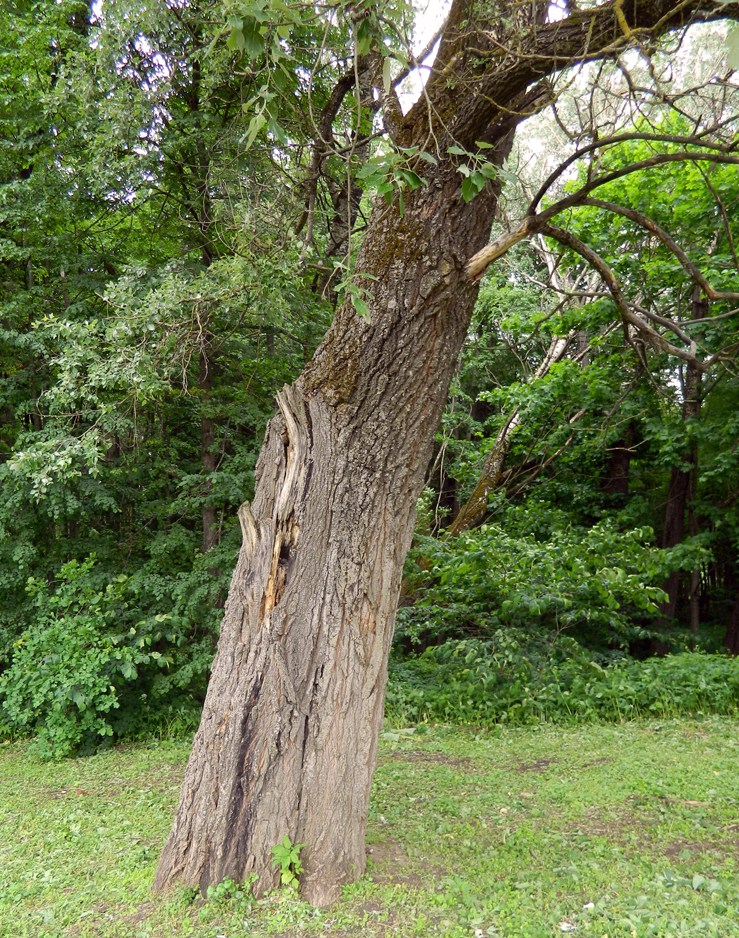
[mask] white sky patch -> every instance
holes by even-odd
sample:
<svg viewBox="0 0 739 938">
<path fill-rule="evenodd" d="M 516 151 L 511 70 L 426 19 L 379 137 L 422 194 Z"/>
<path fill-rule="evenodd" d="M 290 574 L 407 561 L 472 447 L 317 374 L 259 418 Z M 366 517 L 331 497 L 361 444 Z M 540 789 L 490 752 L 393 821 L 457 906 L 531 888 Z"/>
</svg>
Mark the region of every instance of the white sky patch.
<svg viewBox="0 0 739 938">
<path fill-rule="evenodd" d="M 446 19 L 451 5 L 451 0 L 419 0 L 416 4 L 417 13 L 414 25 L 413 53 L 418 56 L 425 48 Z M 425 67 L 413 70 L 397 89 L 399 99 L 403 113 L 406 114 L 420 98 L 438 50 L 439 42 L 437 42 L 423 64 Z"/>
<path fill-rule="evenodd" d="M 417 13 L 414 26 L 413 51 L 416 55 L 421 53 L 442 25 L 448 14 L 451 6 L 451 0 L 417 0 L 416 5 Z M 413 70 L 397 89 L 402 110 L 405 115 L 420 98 L 438 50 L 439 42 L 437 42 L 423 63 L 424 67 Z M 567 17 L 566 0 L 554 0 L 549 7 L 546 22 L 555 22 Z"/>
</svg>

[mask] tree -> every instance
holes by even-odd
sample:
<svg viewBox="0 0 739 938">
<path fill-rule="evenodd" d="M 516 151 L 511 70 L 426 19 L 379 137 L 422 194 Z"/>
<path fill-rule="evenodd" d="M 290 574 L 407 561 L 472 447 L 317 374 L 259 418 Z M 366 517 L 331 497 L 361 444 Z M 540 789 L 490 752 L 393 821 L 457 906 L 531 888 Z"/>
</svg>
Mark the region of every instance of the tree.
<svg viewBox="0 0 739 938">
<path fill-rule="evenodd" d="M 342 883 L 360 876 L 365 866 L 364 830 L 382 712 L 388 655 L 403 563 L 411 539 L 414 511 L 456 359 L 463 341 L 477 291 L 465 265 L 487 240 L 500 189 L 499 169 L 509 151 L 515 126 L 550 94 L 549 76 L 567 64 L 613 55 L 636 40 L 645 42 L 691 21 L 739 15 L 737 4 L 611 3 L 585 10 L 569 9 L 563 21 L 547 22 L 548 3 L 520 4 L 454 0 L 442 32 L 437 56 L 422 99 L 403 117 L 391 87 L 385 94 L 384 120 L 397 150 L 408 158 L 404 198 L 375 204 L 356 262 L 354 288 L 362 290 L 361 316 L 349 300 L 339 308 L 328 334 L 301 376 L 278 395 L 279 413 L 270 421 L 259 461 L 255 499 L 240 509 L 244 543 L 232 581 L 202 720 L 193 747 L 174 824 L 157 869 L 156 887 L 182 882 L 203 887 L 226 877 L 241 880 L 254 873 L 258 894 L 275 884 L 271 850 L 285 836 L 305 844 L 303 891 L 308 901 L 323 905 L 337 898 Z M 383 8 L 347 4 L 344 10 L 356 27 L 357 57 L 382 55 Z M 469 167 L 460 198 L 460 166 Z M 469 172 L 470 153 L 481 169 Z M 420 156 L 432 147 L 431 162 Z"/>
</svg>

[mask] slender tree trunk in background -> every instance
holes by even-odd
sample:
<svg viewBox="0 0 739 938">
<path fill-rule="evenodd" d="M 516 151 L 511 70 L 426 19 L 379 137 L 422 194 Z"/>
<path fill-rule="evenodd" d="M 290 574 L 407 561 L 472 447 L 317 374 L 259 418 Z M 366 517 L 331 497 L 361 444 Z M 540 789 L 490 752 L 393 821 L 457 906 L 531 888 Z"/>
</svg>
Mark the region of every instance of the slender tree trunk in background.
<svg viewBox="0 0 739 938">
<path fill-rule="evenodd" d="M 564 21 L 545 24 L 548 3 L 488 5 L 467 0 L 453 0 L 431 77 L 422 99 L 406 117 L 393 116 L 395 140 L 403 147 L 438 145 L 436 167 L 419 166 L 429 184 L 407 195 L 404 215 L 396 204 L 376 206 L 355 265 L 370 308 L 370 322 L 358 317 L 349 303 L 339 309 L 326 338 L 299 379 L 278 395 L 279 413 L 270 422 L 258 464 L 254 501 L 240 509 L 243 543 L 226 606 L 218 650 L 177 813 L 156 874 L 156 889 L 178 882 L 203 887 L 228 877 L 240 882 L 254 873 L 258 895 L 277 883 L 271 860 L 272 847 L 285 836 L 304 845 L 303 895 L 319 906 L 338 898 L 341 884 L 361 876 L 365 863 L 364 833 L 383 705 L 388 655 L 404 560 L 412 536 L 414 512 L 453 370 L 468 326 L 477 290 L 465 270 L 466 260 L 486 243 L 499 193 L 492 183 L 469 204 L 459 199 L 460 174 L 448 146 L 474 149 L 485 141 L 484 158 L 499 167 L 510 148 L 512 129 L 542 90 L 528 91 L 537 79 L 579 57 L 616 53 L 629 42 L 612 5 L 572 13 Z M 627 9 L 632 28 L 664 30 L 685 20 L 692 7 L 650 0 Z"/>
<path fill-rule="evenodd" d="M 739 585 L 737 573 L 737 556 L 730 551 L 728 564 L 725 569 L 724 580 L 724 585 L 729 596 L 735 595 L 735 599 L 728 618 L 723 644 L 729 654 L 739 655 Z"/>
<path fill-rule="evenodd" d="M 637 442 L 637 428 L 635 423 L 629 423 L 621 439 L 617 440 L 608 450 L 608 461 L 602 484 L 603 491 L 609 494 L 626 498 L 629 492 L 630 468 L 632 455 Z"/>
<path fill-rule="evenodd" d="M 604 480 L 602 485 L 603 491 L 613 495 L 628 496 L 631 455 L 631 450 L 626 439 L 621 439 L 608 449 L 609 457 Z"/>
<path fill-rule="evenodd" d="M 737 591 L 736 597 L 725 635 L 724 644 L 727 651 L 733 655 L 739 655 L 739 591 Z"/>
<path fill-rule="evenodd" d="M 202 514 L 202 549 L 205 554 L 218 544 L 220 535 L 218 521 L 218 509 L 210 500 L 212 489 L 212 475 L 217 471 L 217 456 L 215 451 L 216 425 L 210 413 L 209 409 L 213 380 L 213 361 L 203 349 L 200 355 L 200 361 L 198 387 L 201 393 L 201 406 L 203 410 L 200 422 L 200 446 L 202 470 L 208 476 L 204 486 Z"/>
<path fill-rule="evenodd" d="M 696 647 L 700 625 L 701 573 L 700 567 L 696 566 L 691 570 L 690 579 L 689 614 L 689 625 L 691 633 L 691 649 Z M 698 477 L 697 452 L 691 478 L 691 485 L 688 509 L 688 529 L 691 537 L 695 537 L 699 532 L 698 517 L 695 508 L 695 501 L 697 493 Z"/>
<path fill-rule="evenodd" d="M 681 543 L 685 535 L 686 511 L 689 503 L 695 496 L 695 488 L 697 469 L 697 446 L 693 439 L 681 455 L 681 464 L 673 468 L 669 485 L 661 548 L 671 548 Z M 687 362 L 684 383 L 684 399 L 682 409 L 682 418 L 685 425 L 698 419 L 700 410 L 700 394 L 701 372 L 693 362 Z M 673 571 L 663 587 L 668 596 L 661 609 L 662 616 L 668 623 L 675 618 L 679 597 L 681 577 L 680 571 Z"/>
<path fill-rule="evenodd" d="M 457 536 L 481 524 L 487 514 L 489 497 L 497 488 L 500 482 L 506 457 L 510 448 L 514 432 L 521 422 L 520 410 L 515 409 L 507 417 L 497 436 L 492 448 L 485 460 L 479 479 L 471 496 L 460 510 L 448 530 L 452 536 Z M 563 337 L 553 337 L 546 354 L 531 380 L 535 380 L 547 374 L 552 364 L 562 360 L 574 334 Z"/>
</svg>

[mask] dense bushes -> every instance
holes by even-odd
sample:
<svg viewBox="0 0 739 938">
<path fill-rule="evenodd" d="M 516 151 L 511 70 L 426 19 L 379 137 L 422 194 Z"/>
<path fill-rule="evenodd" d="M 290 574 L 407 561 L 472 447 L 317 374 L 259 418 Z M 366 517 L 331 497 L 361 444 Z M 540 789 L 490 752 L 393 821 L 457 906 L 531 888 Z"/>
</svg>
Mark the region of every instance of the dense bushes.
<svg viewBox="0 0 739 938">
<path fill-rule="evenodd" d="M 129 579 L 122 574 L 104 586 L 92 557 L 81 563 L 74 560 L 64 565 L 53 590 L 46 581 L 30 579 L 28 585 L 34 608 L 33 622 L 16 641 L 11 665 L 0 677 L 0 731 L 7 735 L 36 735 L 36 746 L 42 755 L 56 757 L 97 748 L 105 739 L 149 731 L 175 715 L 188 726 L 197 719 L 196 693 L 203 688 L 212 650 L 210 639 L 198 655 L 196 643 L 189 643 L 184 655 L 178 651 L 186 644 L 174 616 L 161 614 L 140 620 Z"/>
<path fill-rule="evenodd" d="M 54 590 L 45 582 L 30 580 L 29 587 L 37 617 L 17 642 L 11 667 L 0 677 L 0 735 L 35 735 L 37 751 L 48 757 L 61 757 L 76 751 L 91 751 L 111 739 L 150 733 L 163 725 L 188 732 L 195 726 L 213 644 L 209 638 L 198 652 L 182 633 L 174 616 L 158 615 L 138 620 L 132 582 L 123 576 L 103 585 L 92 558 L 83 563 L 71 562 L 63 567 Z M 427 721 L 479 725 L 623 720 L 643 716 L 695 715 L 739 712 L 739 659 L 687 652 L 638 662 L 618 652 L 602 653 L 587 650 L 571 637 L 537 628 L 509 627 L 493 630 L 487 638 L 452 639 L 426 649 L 422 654 L 392 658 L 385 715 L 397 726 Z"/>
<path fill-rule="evenodd" d="M 448 642 L 392 664 L 385 714 L 392 722 L 404 725 L 432 721 L 479 725 L 490 725 L 501 722 L 527 724 L 541 721 L 564 722 L 585 722 L 593 720 L 619 720 L 645 716 L 699 715 L 709 713 L 730 713 L 739 711 L 739 659 L 686 652 L 675 655 L 643 661 L 590 654 L 572 639 L 535 630 L 499 630 L 488 640 L 471 639 Z"/>
<path fill-rule="evenodd" d="M 435 644 L 447 638 L 491 635 L 496 629 L 541 627 L 557 631 L 566 630 L 581 642 L 595 648 L 626 647 L 629 642 L 650 636 L 664 594 L 661 586 L 671 569 L 689 566 L 701 558 L 701 544 L 681 544 L 680 553 L 654 549 L 651 528 L 623 530 L 607 519 L 587 528 L 571 524 L 565 513 L 531 499 L 527 508 L 510 507 L 501 514 L 501 520 L 455 538 L 421 538 L 408 566 L 407 580 L 413 591 L 414 604 L 399 612 L 397 636 L 407 647 L 416 644 Z M 671 640 L 678 643 L 681 635 L 673 630 Z"/>
</svg>

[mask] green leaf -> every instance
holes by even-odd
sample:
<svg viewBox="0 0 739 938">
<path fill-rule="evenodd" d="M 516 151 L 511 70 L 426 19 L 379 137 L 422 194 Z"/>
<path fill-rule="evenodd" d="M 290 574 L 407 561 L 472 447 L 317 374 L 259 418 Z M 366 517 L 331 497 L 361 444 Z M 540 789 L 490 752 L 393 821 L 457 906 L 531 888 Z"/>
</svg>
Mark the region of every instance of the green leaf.
<svg viewBox="0 0 739 938">
<path fill-rule="evenodd" d="M 363 19 L 359 24 L 356 32 L 357 52 L 358 55 L 365 55 L 370 51 L 374 35 L 374 31 L 371 23 L 369 19 Z"/>
<path fill-rule="evenodd" d="M 137 676 L 137 670 L 133 664 L 129 661 L 124 661 L 121 665 L 120 669 L 123 676 L 127 680 L 134 680 Z"/>
<path fill-rule="evenodd" d="M 490 179 L 496 179 L 500 175 L 499 171 L 497 167 L 490 163 L 487 162 L 480 165 L 479 171 L 485 178 Z"/>
<path fill-rule="evenodd" d="M 263 112 L 254 116 L 251 120 L 248 129 L 245 144 L 245 148 L 248 150 L 253 144 L 260 131 L 262 130 L 267 123 L 267 119 Z"/>
<path fill-rule="evenodd" d="M 231 31 L 227 41 L 227 47 L 235 51 L 243 52 L 245 48 L 245 39 L 243 29 L 243 21 L 233 17 L 229 17 L 229 24 L 231 27 Z M 234 25 L 230 24 L 233 19 Z"/>
<path fill-rule="evenodd" d="M 369 306 L 365 300 L 357 295 L 352 295 L 352 303 L 357 314 L 366 321 L 370 321 L 371 315 Z"/>
<path fill-rule="evenodd" d="M 398 172 L 401 177 L 407 184 L 409 189 L 412 191 L 419 187 L 423 184 L 427 184 L 427 181 L 414 172 L 409 170 L 403 169 Z"/>
<path fill-rule="evenodd" d="M 268 130 L 274 137 L 277 142 L 284 145 L 288 143 L 288 137 L 283 127 L 273 118 L 271 118 L 268 123 Z"/>
<path fill-rule="evenodd" d="M 485 186 L 486 180 L 482 173 L 478 171 L 473 171 L 469 177 L 463 180 L 461 190 L 462 198 L 466 203 L 472 200 Z"/>
<path fill-rule="evenodd" d="M 244 43 L 243 50 L 248 58 L 252 59 L 258 56 L 264 50 L 265 44 L 261 29 L 256 19 L 251 18 L 244 21 L 243 32 L 243 39 Z"/>
</svg>

